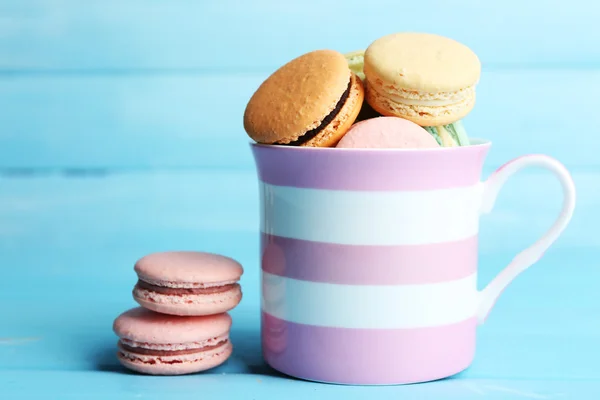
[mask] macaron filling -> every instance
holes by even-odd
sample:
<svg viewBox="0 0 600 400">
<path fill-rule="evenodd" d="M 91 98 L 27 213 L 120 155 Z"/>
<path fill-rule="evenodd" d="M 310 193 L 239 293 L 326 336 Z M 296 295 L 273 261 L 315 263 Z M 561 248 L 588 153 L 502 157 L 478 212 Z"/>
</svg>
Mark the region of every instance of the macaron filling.
<svg viewBox="0 0 600 400">
<path fill-rule="evenodd" d="M 223 334 L 211 338 L 193 342 L 181 343 L 152 343 L 135 341 L 124 337 L 120 338 L 120 343 L 132 348 L 141 348 L 153 350 L 172 351 L 207 348 L 228 340 L 228 334 Z"/>
<path fill-rule="evenodd" d="M 229 337 L 228 332 L 220 335 L 206 339 L 194 342 L 182 343 L 156 343 L 140 342 L 121 337 L 118 343 L 118 352 L 120 357 L 134 363 L 149 364 L 180 364 L 193 362 L 208 358 L 221 353 L 231 346 L 229 342 Z"/>
<path fill-rule="evenodd" d="M 369 83 L 369 88 L 377 92 L 391 101 L 409 106 L 418 106 L 441 107 L 455 105 L 473 98 L 475 94 L 475 86 L 470 86 L 454 92 L 444 92 L 430 93 L 395 87 L 394 85 L 387 85 L 384 86 L 371 83 L 367 77 Z"/>
<path fill-rule="evenodd" d="M 321 122 L 317 127 L 313 129 L 308 131 L 303 135 L 296 140 L 285 144 L 289 146 L 300 146 L 309 141 L 313 139 L 330 123 L 335 119 L 340 112 L 349 97 L 352 85 L 352 76 L 349 81 L 347 89 L 345 90 L 340 99 L 334 108 Z"/>
<path fill-rule="evenodd" d="M 188 295 L 192 294 L 195 295 L 212 294 L 225 292 L 240 286 L 238 283 L 230 283 L 218 286 L 200 287 L 170 287 L 153 284 L 146 282 L 143 280 L 139 279 L 136 285 L 137 289 L 145 290 L 167 295 Z"/>
<path fill-rule="evenodd" d="M 228 339 L 225 339 L 213 345 L 210 345 L 198 348 L 193 348 L 178 350 L 159 350 L 141 347 L 133 347 L 126 344 L 121 341 L 119 342 L 120 350 L 123 350 L 127 352 L 134 353 L 142 355 L 157 356 L 167 356 L 186 355 L 204 352 L 215 349 L 224 345 L 228 342 Z"/>
<path fill-rule="evenodd" d="M 231 353 L 232 346 L 228 340 L 221 345 L 214 348 L 208 348 L 196 351 L 190 354 L 175 354 L 176 352 L 169 353 L 164 355 L 148 354 L 142 354 L 136 351 L 132 352 L 125 349 L 119 344 L 118 357 L 124 365 L 135 370 L 148 373 L 154 370 L 142 369 L 146 366 L 168 365 L 177 366 L 175 370 L 163 370 L 158 374 L 187 373 L 201 371 L 213 367 L 222 363 Z"/>
</svg>

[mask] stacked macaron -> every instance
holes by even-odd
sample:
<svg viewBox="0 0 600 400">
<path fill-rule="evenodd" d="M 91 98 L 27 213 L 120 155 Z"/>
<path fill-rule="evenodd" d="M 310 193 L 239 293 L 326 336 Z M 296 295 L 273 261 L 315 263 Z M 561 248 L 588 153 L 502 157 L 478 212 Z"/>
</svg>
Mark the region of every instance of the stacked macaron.
<svg viewBox="0 0 600 400">
<path fill-rule="evenodd" d="M 165 252 L 147 255 L 136 262 L 134 269 L 139 279 L 133 290 L 133 299 L 143 307 L 133 308 L 123 313 L 114 321 L 113 330 L 119 338 L 117 356 L 122 365 L 134 371 L 156 375 L 177 375 L 198 372 L 218 366 L 227 360 L 233 351 L 229 336 L 232 320 L 227 312 L 236 307 L 242 299 L 241 287 L 238 282 L 243 272 L 242 266 L 233 259 L 216 254 L 199 252 Z"/>
<path fill-rule="evenodd" d="M 467 146 L 469 142 L 462 121 L 471 111 L 475 103 L 475 89 L 480 77 L 481 65 L 477 56 L 466 46 L 454 40 L 438 35 L 423 33 L 397 33 L 378 38 L 365 50 L 344 54 L 331 50 L 318 50 L 303 55 L 285 64 L 264 81 L 249 100 L 244 115 L 244 127 L 249 137 L 261 144 L 313 147 L 396 147 L 406 148 Z M 435 144 L 425 138 L 425 134 L 434 139 Z M 344 138 L 352 132 L 351 139 Z M 370 122 L 381 118 L 385 121 Z M 401 138 L 390 138 L 397 135 Z M 355 140 L 359 136 L 364 139 Z"/>
</svg>

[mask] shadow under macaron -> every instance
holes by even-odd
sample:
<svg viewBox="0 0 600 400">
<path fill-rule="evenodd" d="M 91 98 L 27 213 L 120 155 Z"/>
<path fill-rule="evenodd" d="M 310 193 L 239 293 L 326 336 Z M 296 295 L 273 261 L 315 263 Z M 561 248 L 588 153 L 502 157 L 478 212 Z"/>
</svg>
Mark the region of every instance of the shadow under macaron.
<svg viewBox="0 0 600 400">
<path fill-rule="evenodd" d="M 373 109 L 366 100 L 365 100 L 362 105 L 361 109 L 355 121 L 355 123 L 365 120 L 380 117 L 383 115 Z"/>
<path fill-rule="evenodd" d="M 259 330 L 239 330 L 241 331 L 232 330 L 230 335 L 234 349 L 232 356 L 228 361 L 232 370 L 236 370 L 230 373 L 242 373 L 298 380 L 297 378 L 291 377 L 279 372 L 268 365 L 264 360 L 262 354 L 261 339 Z"/>
<path fill-rule="evenodd" d="M 108 372 L 126 373 L 133 375 L 138 375 L 138 373 L 126 368 L 118 361 L 117 354 L 118 353 L 117 346 L 117 340 L 114 341 L 99 347 L 95 347 L 91 355 L 95 361 L 95 366 L 97 371 Z"/>
</svg>

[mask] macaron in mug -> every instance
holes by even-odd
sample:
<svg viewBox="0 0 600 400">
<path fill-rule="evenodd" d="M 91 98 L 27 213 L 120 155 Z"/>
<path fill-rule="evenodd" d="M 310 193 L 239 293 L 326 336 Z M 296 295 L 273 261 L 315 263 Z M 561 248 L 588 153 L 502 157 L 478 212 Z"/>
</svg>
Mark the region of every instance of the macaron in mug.
<svg viewBox="0 0 600 400">
<path fill-rule="evenodd" d="M 263 355 L 267 363 L 283 373 L 308 380 L 346 384 L 396 384 L 422 382 L 448 377 L 467 368 L 474 359 L 478 324 L 482 324 L 502 291 L 515 277 L 538 260 L 568 224 L 575 206 L 575 189 L 570 175 L 558 161 L 544 155 L 528 155 L 512 160 L 482 182 L 483 163 L 492 144 L 487 140 L 469 139 L 461 121 L 473 109 L 482 65 L 476 55 L 461 43 L 432 34 L 400 33 L 379 38 L 364 51 L 344 55 L 330 50 L 313 51 L 290 61 L 265 80 L 247 103 L 243 126 L 250 137 L 260 185 L 261 275 L 261 331 Z M 526 166 L 539 166 L 550 170 L 562 184 L 564 195 L 563 208 L 555 223 L 543 237 L 519 255 L 480 292 L 477 287 L 479 216 L 491 211 L 500 188 L 509 177 Z"/>
<path fill-rule="evenodd" d="M 447 377 L 466 369 L 474 359 L 477 326 L 483 323 L 503 289 L 518 275 L 538 260 L 568 224 L 575 206 L 575 188 L 569 173 L 558 161 L 543 155 L 527 155 L 508 162 L 484 181 L 480 181 L 485 158 L 491 146 L 489 141 L 472 139 L 471 145 L 462 147 L 423 149 L 365 149 L 309 148 L 252 144 L 260 185 L 261 234 L 262 316 L 261 334 L 264 358 L 270 366 L 288 375 L 309 380 L 347 384 L 395 384 L 421 382 Z M 564 198 L 562 209 L 555 223 L 543 237 L 521 253 L 481 291 L 476 288 L 479 216 L 491 211 L 499 191 L 508 178 L 529 165 L 542 167 L 552 172 L 562 184 Z"/>
</svg>

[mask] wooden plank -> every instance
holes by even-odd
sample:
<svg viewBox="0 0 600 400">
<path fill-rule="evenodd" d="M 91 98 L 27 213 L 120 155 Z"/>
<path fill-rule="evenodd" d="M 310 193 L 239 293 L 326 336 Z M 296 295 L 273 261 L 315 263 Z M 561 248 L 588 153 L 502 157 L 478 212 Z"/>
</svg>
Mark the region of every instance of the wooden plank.
<svg viewBox="0 0 600 400">
<path fill-rule="evenodd" d="M 43 397 L 49 399 L 112 398 L 183 398 L 213 397 L 242 398 L 251 392 L 255 399 L 278 395 L 291 399 L 328 398 L 338 394 L 348 399 L 371 397 L 383 398 L 490 399 L 518 398 L 531 399 L 592 398 L 600 389 L 599 351 L 600 323 L 597 317 L 598 280 L 597 249 L 600 243 L 595 231 L 600 219 L 596 208 L 600 199 L 597 187 L 600 171 L 574 174 L 581 200 L 571 227 L 541 262 L 518 278 L 504 293 L 484 325 L 478 328 L 477 356 L 470 369 L 452 378 L 429 384 L 370 388 L 315 384 L 291 379 L 275 373 L 262 362 L 259 333 L 258 190 L 252 171 L 181 171 L 177 172 L 112 174 L 92 178 L 63 176 L 0 177 L 0 267 L 4 273 L 0 283 L 0 398 L 14 399 Z M 135 305 L 130 293 L 135 280 L 132 265 L 137 258 L 149 252 L 171 249 L 212 250 L 237 258 L 245 267 L 242 283 L 244 298 L 240 306 L 231 312 L 234 322 L 232 329 L 233 356 L 225 365 L 205 373 L 165 379 L 127 373 L 115 360 L 115 336 L 111 330 L 112 321 L 121 312 Z M 481 285 L 485 283 L 509 261 L 517 248 L 521 248 L 549 225 L 559 205 L 557 184 L 548 177 L 534 171 L 517 176 L 500 196 L 496 211 L 482 221 L 480 264 Z"/>
<path fill-rule="evenodd" d="M 483 398 L 491 400 L 519 399 L 530 400 L 592 399 L 600 390 L 600 383 L 596 380 L 585 381 L 573 380 L 487 379 L 466 379 L 459 377 L 424 384 L 412 385 L 368 387 L 330 385 L 300 381 L 276 374 L 271 370 L 266 374 L 215 374 L 207 373 L 159 379 L 155 377 L 126 373 L 120 369 L 115 372 L 79 371 L 7 371 L 0 379 L 5 379 L 7 383 L 0 390 L 0 394 L 6 394 L 8 398 L 17 400 L 41 397 L 52 400 L 91 399 L 109 399 L 116 400 L 138 398 L 156 400 L 172 397 L 183 400 L 192 400 L 206 396 L 211 399 L 223 396 L 234 398 L 268 399 L 282 397 L 290 400 L 315 399 L 329 399 L 339 395 L 348 400 L 356 400 L 374 397 L 383 400 L 400 398 L 410 400 L 428 399 L 451 400 L 479 400 Z M 39 384 L 32 385 L 32 379 Z"/>
<path fill-rule="evenodd" d="M 86 75 L 5 77 L 0 79 L 0 168 L 94 168 L 101 169 L 124 168 L 254 168 L 242 120 L 247 101 L 267 74 L 243 74 L 188 74 L 157 76 L 133 75 L 90 76 Z M 495 143 L 487 163 L 492 167 L 497 167 L 510 158 L 527 153 L 546 153 L 556 157 L 572 168 L 586 168 L 600 166 L 599 152 L 600 144 L 594 140 L 589 117 L 596 112 L 596 93 L 600 91 L 600 70 L 563 70 L 493 71 L 485 70 L 479 87 L 477 104 L 474 110 L 464 121 L 470 136 L 489 138 Z"/>
<path fill-rule="evenodd" d="M 431 0 L 409 3 L 387 0 L 372 1 L 368 4 L 358 0 L 347 0 L 342 8 L 334 1 L 300 0 L 281 2 L 277 0 L 252 1 L 224 0 L 219 2 L 180 0 L 166 2 L 157 0 L 95 0 L 82 2 L 78 0 L 6 0 L 0 6 L 0 67 L 10 70 L 21 69 L 143 69 L 270 70 L 304 52 L 320 48 L 331 48 L 346 52 L 366 46 L 376 38 L 395 31 L 427 31 L 452 37 L 469 45 L 477 52 L 485 65 L 513 67 L 571 65 L 583 66 L 596 65 L 600 62 L 600 53 L 591 51 L 600 40 L 600 29 L 596 21 L 597 13 L 587 0 L 532 2 L 513 0 L 493 2 L 473 0 Z"/>
<path fill-rule="evenodd" d="M 7 270 L 15 278 L 33 275 L 31 279 L 44 283 L 46 278 L 75 279 L 86 276 L 107 284 L 121 280 L 130 282 L 132 277 L 128 274 L 111 276 L 107 271 L 127 269 L 142 253 L 177 248 L 186 248 L 228 253 L 250 266 L 256 266 L 258 257 L 259 201 L 256 174 L 252 171 L 203 170 L 187 172 L 135 173 L 113 174 L 95 178 L 54 175 L 34 177 L 0 177 L 0 267 L 19 259 L 19 268 Z M 514 177 L 500 194 L 494 211 L 482 218 L 480 230 L 480 255 L 484 257 L 480 280 L 485 283 L 520 250 L 534 241 L 549 227 L 561 208 L 560 185 L 548 174 L 533 170 Z M 592 249 L 600 246 L 600 240 L 594 229 L 600 221 L 597 205 L 600 201 L 597 185 L 600 175 L 598 171 L 574 174 L 579 200 L 572 222 L 541 264 L 552 258 L 555 251 L 575 249 Z M 8 279 L 0 280 L 0 293 L 21 290 Z M 556 269 L 556 273 L 573 274 L 574 269 L 587 272 L 587 267 L 574 263 L 567 269 Z M 88 262 L 106 264 L 105 268 L 89 269 L 81 267 Z M 103 262 L 86 259 L 91 251 L 105 258 Z M 545 276 L 540 267 L 533 275 L 542 281 Z M 36 252 L 23 251 L 24 244 L 29 244 Z M 40 256 L 47 267 L 40 269 Z M 600 268 L 585 273 L 600 273 Z M 574 280 L 578 284 L 587 284 L 582 281 Z"/>
</svg>

